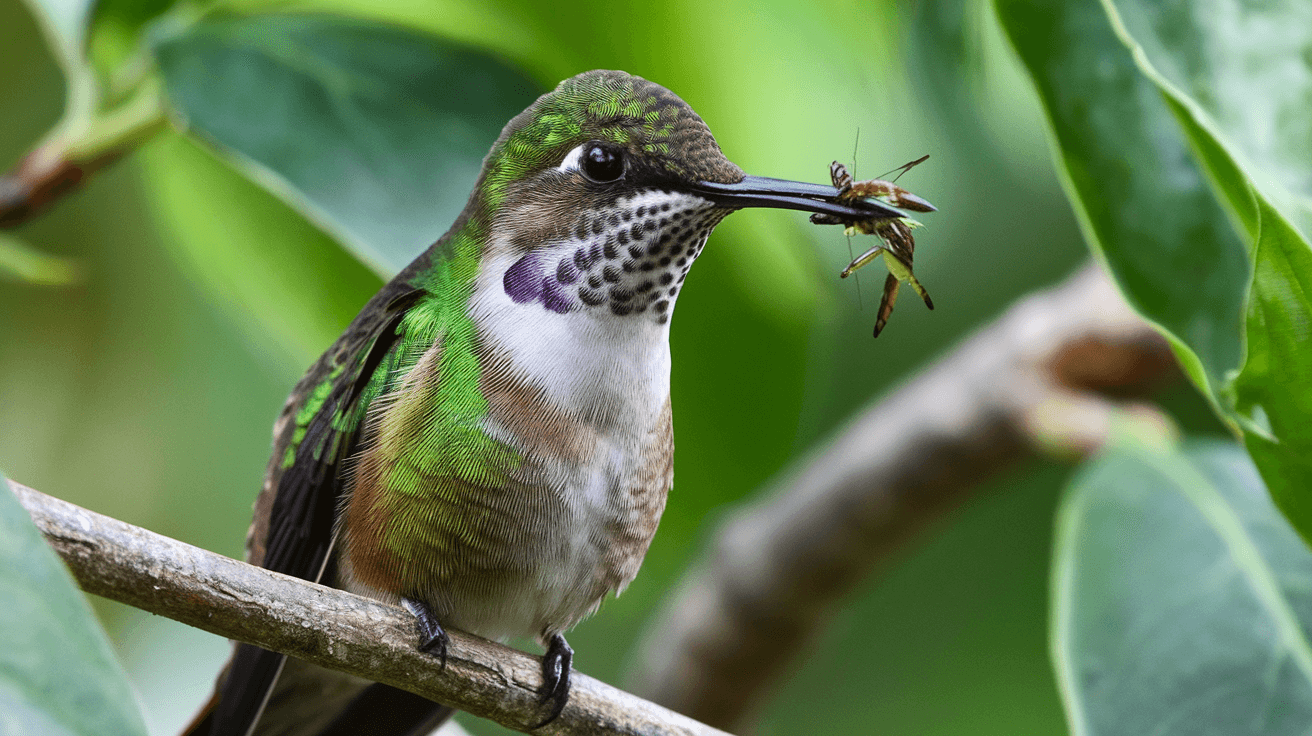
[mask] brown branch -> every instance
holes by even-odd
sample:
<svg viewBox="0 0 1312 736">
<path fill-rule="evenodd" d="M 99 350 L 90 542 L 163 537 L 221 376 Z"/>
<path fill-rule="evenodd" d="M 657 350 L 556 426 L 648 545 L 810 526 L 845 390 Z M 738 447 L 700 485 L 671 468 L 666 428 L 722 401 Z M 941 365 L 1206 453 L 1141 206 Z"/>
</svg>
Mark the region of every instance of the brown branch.
<svg viewBox="0 0 1312 736">
<path fill-rule="evenodd" d="M 224 636 L 292 655 L 307 661 L 394 686 L 495 721 L 515 730 L 526 731 L 544 716 L 536 694 L 542 680 L 538 658 L 456 631 L 449 631 L 451 638 L 447 668 L 417 649 L 418 635 L 413 618 L 403 610 L 369 599 L 258 568 L 83 509 L 10 481 L 9 485 L 53 547 L 65 561 L 84 590 Z M 712 735 L 720 732 L 581 674 L 574 673 L 570 701 L 557 721 L 533 733 L 553 734 Z"/>
<path fill-rule="evenodd" d="M 88 178 L 131 152 L 162 129 L 166 124 L 162 99 L 158 81 L 144 81 L 125 100 L 110 108 L 92 112 L 83 108 L 95 105 L 94 94 L 85 90 L 80 93 L 89 99 L 71 100 L 64 119 L 10 171 L 0 176 L 0 229 L 14 228 L 30 220 L 83 185 Z"/>
<path fill-rule="evenodd" d="M 1024 299 L 929 368 L 872 405 L 793 474 L 724 520 L 705 559 L 689 573 L 648 634 L 635 673 L 635 692 L 706 723 L 741 730 L 752 709 L 856 585 L 905 546 L 927 524 L 959 505 L 983 480 L 1038 452 L 1076 458 L 1101 446 L 1118 417 L 1159 432 L 1172 430 L 1169 420 L 1147 405 L 1122 406 L 1108 396 L 1142 396 L 1179 373 L 1165 340 L 1131 311 L 1100 270 L 1090 265 L 1057 287 Z"/>
<path fill-rule="evenodd" d="M 31 219 L 60 199 L 75 191 L 90 175 L 116 161 L 125 152 L 116 151 L 83 161 L 70 160 L 58 153 L 45 148 L 39 148 L 24 157 L 14 170 L 0 177 L 0 228 L 13 228 Z"/>
</svg>

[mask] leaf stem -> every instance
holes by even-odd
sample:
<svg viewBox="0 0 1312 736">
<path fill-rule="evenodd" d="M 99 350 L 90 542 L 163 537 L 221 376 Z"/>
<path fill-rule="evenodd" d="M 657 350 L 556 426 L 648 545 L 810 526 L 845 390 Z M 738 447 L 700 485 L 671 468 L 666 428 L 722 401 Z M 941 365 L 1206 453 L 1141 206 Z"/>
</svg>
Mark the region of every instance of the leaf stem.
<svg viewBox="0 0 1312 736">
<path fill-rule="evenodd" d="M 65 116 L 42 142 L 22 159 L 14 169 L 0 178 L 0 228 L 12 228 L 30 219 L 82 184 L 88 176 L 111 163 L 149 139 L 166 125 L 161 82 L 155 76 L 143 81 L 135 92 L 122 103 L 90 114 L 83 105 L 70 105 Z"/>
</svg>

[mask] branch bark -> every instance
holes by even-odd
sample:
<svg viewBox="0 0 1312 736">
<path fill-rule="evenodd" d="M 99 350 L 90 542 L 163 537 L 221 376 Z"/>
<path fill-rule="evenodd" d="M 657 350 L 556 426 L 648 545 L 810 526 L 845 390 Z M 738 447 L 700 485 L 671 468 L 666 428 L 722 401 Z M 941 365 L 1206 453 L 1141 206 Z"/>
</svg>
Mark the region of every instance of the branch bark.
<svg viewBox="0 0 1312 736">
<path fill-rule="evenodd" d="M 1146 404 L 1123 404 L 1112 397 L 1141 397 L 1179 373 L 1166 341 L 1130 309 L 1099 268 L 1090 265 L 1056 288 L 1027 297 L 933 365 L 869 407 L 798 470 L 731 515 L 722 524 L 702 561 L 692 568 L 648 632 L 634 674 L 634 692 L 707 723 L 742 730 L 751 711 L 854 587 L 903 548 L 929 523 L 958 506 L 983 480 L 1039 452 L 1074 459 L 1102 446 L 1116 421 L 1136 422 L 1146 431 L 1173 432 L 1171 421 Z"/>
<path fill-rule="evenodd" d="M 418 635 L 413 618 L 402 610 L 379 602 L 255 567 L 92 512 L 10 481 L 9 485 L 84 590 L 215 633 L 403 689 L 525 732 L 543 717 L 536 690 L 541 686 L 540 659 L 479 638 L 452 630 L 447 668 L 417 649 Z M 532 732 L 546 734 L 709 736 L 724 733 L 575 672 L 569 703 L 556 721 Z"/>
</svg>

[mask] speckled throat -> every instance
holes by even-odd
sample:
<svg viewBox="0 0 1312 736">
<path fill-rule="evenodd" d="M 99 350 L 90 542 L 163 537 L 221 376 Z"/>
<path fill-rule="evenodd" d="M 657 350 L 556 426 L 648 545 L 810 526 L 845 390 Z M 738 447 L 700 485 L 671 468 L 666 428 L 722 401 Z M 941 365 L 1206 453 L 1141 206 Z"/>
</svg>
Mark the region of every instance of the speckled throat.
<svg viewBox="0 0 1312 736">
<path fill-rule="evenodd" d="M 660 324 L 668 322 L 675 299 L 694 260 L 701 252 L 712 229 L 731 211 L 694 195 L 651 188 L 616 200 L 604 209 L 582 210 L 564 238 L 525 254 L 506 271 L 503 281 L 506 292 L 515 303 L 539 303 L 546 309 L 562 314 L 587 309 L 607 309 L 616 316 L 645 316 Z"/>
</svg>

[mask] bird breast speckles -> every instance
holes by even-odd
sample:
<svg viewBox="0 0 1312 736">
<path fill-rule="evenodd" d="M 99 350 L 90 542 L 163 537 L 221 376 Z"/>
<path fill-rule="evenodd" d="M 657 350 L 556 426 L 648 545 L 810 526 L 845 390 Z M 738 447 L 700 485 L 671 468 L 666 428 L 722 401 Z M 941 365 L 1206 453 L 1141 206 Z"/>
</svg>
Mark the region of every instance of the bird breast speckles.
<svg viewBox="0 0 1312 736">
<path fill-rule="evenodd" d="M 603 209 L 581 210 L 564 240 L 539 247 L 517 259 L 504 273 L 503 284 L 506 294 L 516 303 L 538 303 L 548 310 L 562 314 L 587 309 L 605 309 L 615 316 L 645 315 L 660 325 L 668 321 L 684 279 L 715 225 L 730 212 L 692 195 L 652 189 L 611 203 Z"/>
</svg>

